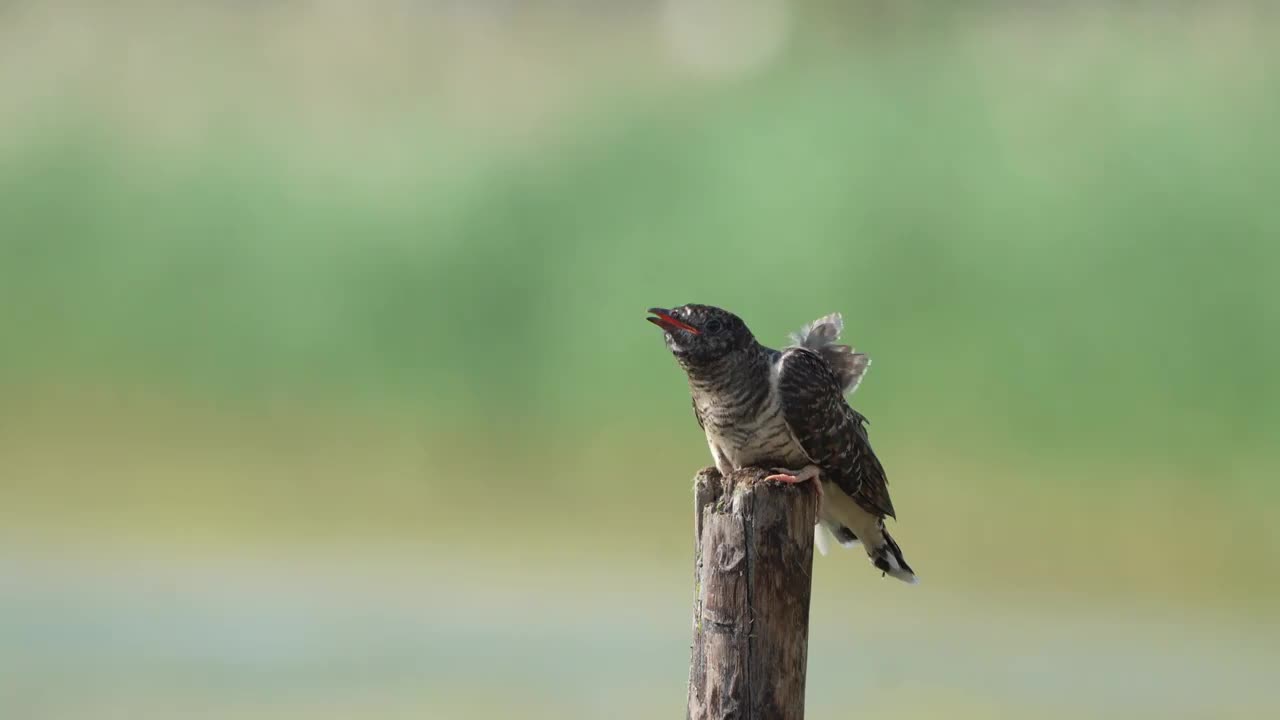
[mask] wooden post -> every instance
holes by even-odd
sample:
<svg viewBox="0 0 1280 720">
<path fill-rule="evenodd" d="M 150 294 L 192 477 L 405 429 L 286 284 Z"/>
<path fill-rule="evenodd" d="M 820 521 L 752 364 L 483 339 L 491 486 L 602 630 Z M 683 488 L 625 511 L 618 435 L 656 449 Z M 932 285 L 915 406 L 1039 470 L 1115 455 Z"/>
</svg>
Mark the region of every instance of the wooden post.
<svg viewBox="0 0 1280 720">
<path fill-rule="evenodd" d="M 695 590 L 687 717 L 691 720 L 799 720 L 803 718 L 816 494 L 807 484 L 793 485 L 759 481 L 769 473 L 753 468 L 738 469 L 724 479 L 715 468 L 706 468 L 695 479 Z"/>
</svg>

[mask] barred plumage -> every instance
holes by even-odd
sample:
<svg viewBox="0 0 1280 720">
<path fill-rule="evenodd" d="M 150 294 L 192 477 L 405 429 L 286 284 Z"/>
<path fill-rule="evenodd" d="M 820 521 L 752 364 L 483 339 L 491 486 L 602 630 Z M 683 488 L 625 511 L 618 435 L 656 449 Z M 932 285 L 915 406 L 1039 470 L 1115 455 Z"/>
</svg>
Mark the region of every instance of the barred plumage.
<svg viewBox="0 0 1280 720">
<path fill-rule="evenodd" d="M 722 472 L 746 466 L 778 467 L 778 478 L 792 483 L 816 475 L 824 496 L 818 521 L 844 546 L 862 543 L 874 565 L 884 573 L 912 583 L 917 580 L 896 543 L 884 528 L 884 517 L 895 518 L 884 469 L 870 447 L 865 418 L 848 404 L 843 395 L 856 388 L 869 363 L 867 356 L 837 342 L 844 323 L 838 313 L 821 318 L 791 337 L 795 344 L 781 351 L 761 345 L 739 317 L 713 306 L 691 304 L 670 310 L 653 308 L 650 320 L 664 329 L 667 345 L 687 374 L 695 414 L 716 463 Z"/>
</svg>

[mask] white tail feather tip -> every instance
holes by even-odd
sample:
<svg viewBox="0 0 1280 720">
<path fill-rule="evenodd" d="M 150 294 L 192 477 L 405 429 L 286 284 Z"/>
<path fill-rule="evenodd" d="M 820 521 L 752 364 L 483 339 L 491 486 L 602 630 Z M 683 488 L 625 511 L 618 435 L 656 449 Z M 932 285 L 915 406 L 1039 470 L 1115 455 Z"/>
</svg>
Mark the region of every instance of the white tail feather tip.
<svg viewBox="0 0 1280 720">
<path fill-rule="evenodd" d="M 815 525 L 814 532 L 814 539 L 815 547 L 821 555 L 826 556 L 829 550 L 829 545 L 826 530 L 820 525 Z"/>
</svg>

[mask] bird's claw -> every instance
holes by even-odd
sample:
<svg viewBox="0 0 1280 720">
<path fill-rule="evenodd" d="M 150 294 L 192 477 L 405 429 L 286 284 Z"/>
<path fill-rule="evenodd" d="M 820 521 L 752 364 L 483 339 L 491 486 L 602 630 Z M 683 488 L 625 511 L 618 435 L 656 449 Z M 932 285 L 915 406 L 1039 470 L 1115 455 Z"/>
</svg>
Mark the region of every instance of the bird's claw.
<svg viewBox="0 0 1280 720">
<path fill-rule="evenodd" d="M 796 484 L 807 481 L 812 479 L 820 504 L 823 496 L 822 482 L 819 478 L 819 471 L 816 465 L 809 465 L 800 470 L 791 470 L 783 468 L 774 468 L 775 473 L 764 478 L 765 481 L 775 481 L 790 484 Z"/>
<path fill-rule="evenodd" d="M 776 481 L 791 484 L 799 483 L 809 480 L 816 480 L 819 474 L 817 466 L 809 465 L 799 470 L 792 470 L 784 468 L 774 468 L 775 473 L 764 478 L 767 481 Z"/>
</svg>

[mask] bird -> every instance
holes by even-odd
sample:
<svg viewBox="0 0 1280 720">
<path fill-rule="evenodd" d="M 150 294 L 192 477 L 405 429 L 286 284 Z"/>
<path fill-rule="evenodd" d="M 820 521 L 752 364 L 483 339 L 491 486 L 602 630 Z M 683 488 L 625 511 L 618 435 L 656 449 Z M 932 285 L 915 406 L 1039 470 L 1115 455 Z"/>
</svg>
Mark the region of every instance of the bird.
<svg viewBox="0 0 1280 720">
<path fill-rule="evenodd" d="M 870 362 L 867 356 L 837 342 L 844 325 L 840 314 L 830 314 L 804 326 L 782 350 L 762 345 L 739 316 L 713 305 L 687 304 L 671 308 L 649 308 L 647 320 L 662 329 L 666 346 L 687 376 L 695 419 L 703 431 L 715 465 L 723 475 L 745 467 L 764 467 L 774 472 L 764 479 L 786 483 L 813 482 L 820 498 L 814 544 L 825 554 L 824 529 L 843 547 L 862 545 L 874 567 L 887 575 L 914 585 L 919 580 L 885 526 L 885 518 L 897 519 L 888 490 L 886 473 L 870 444 L 865 417 L 849 405 L 845 395 L 857 388 Z"/>
</svg>

